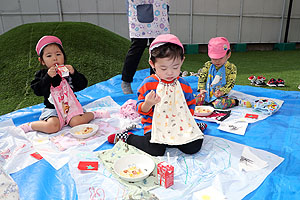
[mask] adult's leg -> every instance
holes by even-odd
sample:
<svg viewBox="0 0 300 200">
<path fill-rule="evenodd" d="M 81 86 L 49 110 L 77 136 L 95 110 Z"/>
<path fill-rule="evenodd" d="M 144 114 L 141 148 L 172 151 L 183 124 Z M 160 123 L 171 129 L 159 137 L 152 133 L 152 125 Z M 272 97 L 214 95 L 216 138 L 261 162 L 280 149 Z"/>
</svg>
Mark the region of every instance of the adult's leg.
<svg viewBox="0 0 300 200">
<path fill-rule="evenodd" d="M 203 141 L 203 139 L 199 139 L 197 140 L 196 140 L 192 142 L 182 145 L 179 145 L 177 146 L 179 150 L 180 150 L 184 153 L 188 154 L 192 154 L 196 153 L 201 149 Z"/>
<path fill-rule="evenodd" d="M 131 41 L 131 45 L 127 53 L 124 63 L 122 73 L 122 77 L 121 79 L 126 82 L 131 83 L 133 80 L 134 75 L 138 67 L 138 65 L 145 49 L 147 47 L 147 43 L 148 39 L 146 38 L 132 38 Z"/>
<path fill-rule="evenodd" d="M 134 146 L 139 149 L 153 156 L 163 156 L 165 152 L 166 148 L 166 145 L 162 144 L 152 143 L 150 143 L 151 135 L 151 133 L 148 133 L 143 136 L 134 135 L 134 134 L 129 135 L 127 139 L 127 143 Z"/>
<path fill-rule="evenodd" d="M 155 73 L 151 66 L 150 67 L 150 75 L 155 74 Z M 152 42 L 153 42 L 154 38 L 149 38 L 149 47 Z"/>
</svg>

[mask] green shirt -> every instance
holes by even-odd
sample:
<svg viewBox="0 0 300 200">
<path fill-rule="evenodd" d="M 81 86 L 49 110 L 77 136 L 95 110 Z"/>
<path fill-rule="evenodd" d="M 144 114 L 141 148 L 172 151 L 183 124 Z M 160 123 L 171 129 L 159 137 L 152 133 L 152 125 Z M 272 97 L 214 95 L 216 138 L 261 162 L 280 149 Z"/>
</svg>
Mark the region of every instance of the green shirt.
<svg viewBox="0 0 300 200">
<path fill-rule="evenodd" d="M 224 94 L 228 94 L 232 89 L 234 87 L 237 73 L 237 69 L 235 65 L 227 61 L 225 64 L 226 82 L 226 84 L 221 88 L 220 89 Z M 206 88 L 206 85 L 209 69 L 210 68 L 212 64 L 211 61 L 207 61 L 201 71 L 200 74 L 198 82 L 198 91 L 207 89 Z M 216 67 L 216 70 L 218 70 L 222 67 Z"/>
</svg>

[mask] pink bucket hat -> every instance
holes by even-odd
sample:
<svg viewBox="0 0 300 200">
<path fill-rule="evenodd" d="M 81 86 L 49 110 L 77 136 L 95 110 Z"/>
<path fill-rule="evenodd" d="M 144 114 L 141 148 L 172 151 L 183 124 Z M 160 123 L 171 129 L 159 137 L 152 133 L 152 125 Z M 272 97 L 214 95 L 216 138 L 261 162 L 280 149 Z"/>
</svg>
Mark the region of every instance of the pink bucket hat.
<svg viewBox="0 0 300 200">
<path fill-rule="evenodd" d="M 61 40 L 58 38 L 54 36 L 43 36 L 38 42 L 36 46 L 36 51 L 39 56 L 40 56 L 40 54 L 44 47 L 48 46 L 47 45 L 55 43 L 61 46 L 62 47 L 63 47 L 62 44 Z"/>
<path fill-rule="evenodd" d="M 171 43 L 175 44 L 179 46 L 183 49 L 183 53 L 184 52 L 184 48 L 182 44 L 179 39 L 175 35 L 171 34 L 163 34 L 158 36 L 153 40 L 153 41 L 150 46 L 149 50 L 149 54 L 151 54 L 151 52 L 153 49 L 158 47 L 162 45 L 167 43 Z"/>
<path fill-rule="evenodd" d="M 224 37 L 214 37 L 216 38 L 211 38 L 208 44 L 208 56 L 213 59 L 219 59 L 225 56 L 227 52 L 230 48 L 230 44 L 228 40 Z"/>
</svg>

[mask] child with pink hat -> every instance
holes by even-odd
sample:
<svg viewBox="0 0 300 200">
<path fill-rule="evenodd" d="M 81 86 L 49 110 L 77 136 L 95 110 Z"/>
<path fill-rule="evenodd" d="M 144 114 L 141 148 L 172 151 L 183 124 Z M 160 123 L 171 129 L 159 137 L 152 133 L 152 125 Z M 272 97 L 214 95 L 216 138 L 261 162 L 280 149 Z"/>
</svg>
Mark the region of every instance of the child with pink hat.
<svg viewBox="0 0 300 200">
<path fill-rule="evenodd" d="M 80 73 L 71 65 L 66 65 L 66 57 L 61 40 L 55 36 L 43 36 L 38 42 L 36 46 L 36 50 L 39 62 L 46 67 L 35 73 L 35 78 L 31 83 L 31 87 L 37 96 L 43 96 L 45 108 L 43 110 L 39 121 L 32 122 L 20 125 L 19 127 L 23 129 L 25 133 L 31 131 L 38 131 L 46 133 L 55 133 L 62 129 L 63 126 L 70 125 L 71 127 L 83 124 L 88 123 L 95 118 L 102 117 L 110 117 L 109 113 L 104 111 L 102 112 L 98 111 L 92 112 L 85 112 L 74 94 L 74 93 L 87 87 L 88 82 L 84 75 Z"/>
<path fill-rule="evenodd" d="M 237 69 L 236 66 L 228 61 L 231 55 L 230 42 L 224 37 L 214 37 L 216 38 L 211 38 L 208 44 L 208 56 L 210 57 L 211 61 L 206 62 L 201 70 L 198 82 L 198 92 L 200 92 L 196 97 L 197 105 L 208 104 L 212 104 L 215 108 L 219 108 L 223 109 L 231 107 L 238 105 L 238 101 L 227 97 L 226 96 L 232 89 L 234 87 L 237 73 Z"/>
<path fill-rule="evenodd" d="M 186 154 L 192 154 L 198 152 L 202 145 L 204 135 L 203 132 L 208 125 L 201 123 L 197 124 L 193 117 L 196 102 L 191 88 L 187 81 L 180 77 L 180 70 L 185 58 L 183 45 L 175 35 L 169 34 L 164 34 L 156 37 L 150 46 L 149 51 L 150 56 L 149 63 L 155 73 L 144 79 L 138 90 L 137 112 L 142 116 L 142 122 L 144 130 L 144 135 L 140 136 L 124 132 L 111 135 L 107 138 L 110 143 L 116 143 L 119 139 L 138 148 L 151 155 L 158 156 L 164 155 L 167 147 L 174 147 L 179 149 Z"/>
</svg>

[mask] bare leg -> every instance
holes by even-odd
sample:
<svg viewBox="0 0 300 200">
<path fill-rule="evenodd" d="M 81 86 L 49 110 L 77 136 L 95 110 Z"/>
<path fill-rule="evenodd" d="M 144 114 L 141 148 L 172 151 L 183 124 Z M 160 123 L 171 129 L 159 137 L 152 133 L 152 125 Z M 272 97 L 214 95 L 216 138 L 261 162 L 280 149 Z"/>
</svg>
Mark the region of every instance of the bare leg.
<svg viewBox="0 0 300 200">
<path fill-rule="evenodd" d="M 88 112 L 84 113 L 85 114 L 75 116 L 70 120 L 69 125 L 72 127 L 79 125 L 88 123 L 92 120 L 94 119 L 94 114 L 91 112 Z"/>
<path fill-rule="evenodd" d="M 31 123 L 31 126 L 33 130 L 42 132 L 50 134 L 53 133 L 58 132 L 60 129 L 60 125 L 59 118 L 57 117 L 51 117 L 46 121 L 36 121 Z"/>
</svg>

